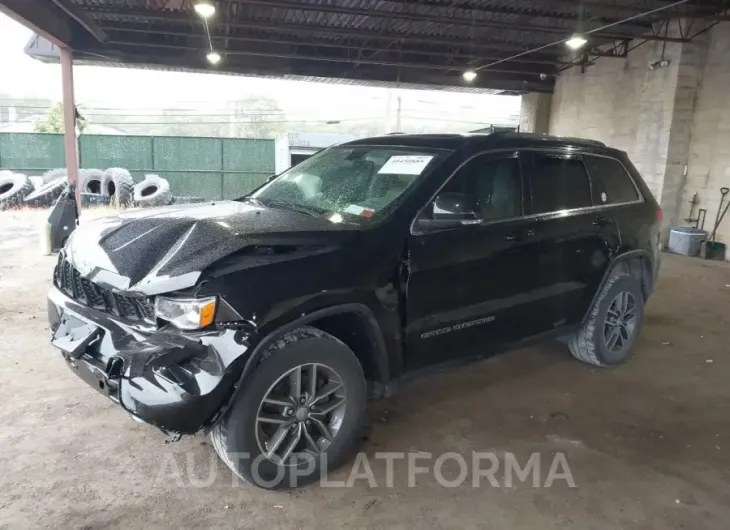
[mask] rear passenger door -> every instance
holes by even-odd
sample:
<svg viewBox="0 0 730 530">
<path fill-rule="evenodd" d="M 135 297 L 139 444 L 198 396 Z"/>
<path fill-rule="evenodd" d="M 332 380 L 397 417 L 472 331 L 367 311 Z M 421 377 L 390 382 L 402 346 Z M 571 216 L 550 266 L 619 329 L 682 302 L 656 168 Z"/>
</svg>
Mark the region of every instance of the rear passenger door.
<svg viewBox="0 0 730 530">
<path fill-rule="evenodd" d="M 616 223 L 606 209 L 594 206 L 592 186 L 581 155 L 552 152 L 534 151 L 526 165 L 529 200 L 528 213 L 533 220 L 533 247 L 535 296 L 539 300 L 535 307 L 533 326 L 539 332 L 546 332 L 565 326 L 579 323 L 587 310 L 608 266 L 612 253 L 619 247 L 619 233 Z"/>
</svg>

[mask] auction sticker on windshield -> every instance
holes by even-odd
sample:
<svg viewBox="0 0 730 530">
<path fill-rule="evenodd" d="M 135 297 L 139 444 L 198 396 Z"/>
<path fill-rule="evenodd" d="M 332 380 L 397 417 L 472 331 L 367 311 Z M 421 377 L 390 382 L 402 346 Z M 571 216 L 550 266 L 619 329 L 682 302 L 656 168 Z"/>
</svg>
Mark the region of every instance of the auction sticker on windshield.
<svg viewBox="0 0 730 530">
<path fill-rule="evenodd" d="M 420 175 L 434 156 L 399 155 L 397 156 L 391 156 L 386 163 L 382 166 L 378 172 L 380 174 L 416 175 Z"/>
<path fill-rule="evenodd" d="M 353 204 L 351 204 L 344 209 L 343 212 L 350 214 L 368 218 L 372 216 L 374 212 L 372 209 Z"/>
</svg>

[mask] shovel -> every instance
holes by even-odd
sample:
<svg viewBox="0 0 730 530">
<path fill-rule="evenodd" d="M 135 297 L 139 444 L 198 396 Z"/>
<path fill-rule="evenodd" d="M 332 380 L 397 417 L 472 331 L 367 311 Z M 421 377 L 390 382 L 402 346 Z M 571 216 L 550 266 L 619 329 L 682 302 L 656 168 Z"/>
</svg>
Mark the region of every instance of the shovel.
<svg viewBox="0 0 730 530">
<path fill-rule="evenodd" d="M 730 205 L 730 201 L 726 204 L 723 210 L 723 204 L 726 196 L 730 191 L 726 186 L 721 189 L 721 199 L 716 217 L 716 219 L 710 239 L 705 246 L 705 258 L 715 260 L 724 260 L 725 258 L 726 245 L 723 243 L 718 243 L 715 241 L 716 237 L 716 232 L 724 217 L 727 212 Z"/>
<path fill-rule="evenodd" d="M 719 205 L 713 230 L 710 240 L 715 243 L 716 232 L 726 213 L 730 205 L 729 201 L 723 211 L 723 203 L 727 194 L 730 192 L 730 188 L 722 187 L 720 191 L 721 193 L 721 200 Z"/>
</svg>

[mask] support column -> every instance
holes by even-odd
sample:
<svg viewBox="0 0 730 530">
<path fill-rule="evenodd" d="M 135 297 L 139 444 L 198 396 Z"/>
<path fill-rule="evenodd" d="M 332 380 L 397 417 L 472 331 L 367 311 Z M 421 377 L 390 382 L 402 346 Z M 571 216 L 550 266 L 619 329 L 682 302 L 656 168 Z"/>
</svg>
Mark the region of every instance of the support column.
<svg viewBox="0 0 730 530">
<path fill-rule="evenodd" d="M 689 158 L 692 122 L 694 117 L 696 97 L 700 86 L 707 44 L 707 35 L 703 34 L 687 43 L 668 43 L 663 56 L 671 62 L 665 67 L 644 70 L 638 109 L 638 122 L 633 157 L 635 163 L 664 212 L 664 220 L 661 232 L 663 244 L 667 244 L 670 227 L 681 225 L 680 205 Z"/>
<path fill-rule="evenodd" d="M 529 93 L 522 96 L 521 104 L 520 123 L 519 121 L 520 132 L 526 132 L 547 134 L 549 129 L 552 95 L 541 93 Z"/>
<path fill-rule="evenodd" d="M 78 181 L 78 155 L 76 131 L 76 111 L 74 95 L 73 68 L 72 51 L 65 46 L 60 48 L 60 57 L 62 76 L 62 83 L 64 130 L 64 145 L 66 165 L 69 184 L 76 186 L 75 190 L 77 207 L 80 208 L 80 188 L 76 185 Z"/>
</svg>

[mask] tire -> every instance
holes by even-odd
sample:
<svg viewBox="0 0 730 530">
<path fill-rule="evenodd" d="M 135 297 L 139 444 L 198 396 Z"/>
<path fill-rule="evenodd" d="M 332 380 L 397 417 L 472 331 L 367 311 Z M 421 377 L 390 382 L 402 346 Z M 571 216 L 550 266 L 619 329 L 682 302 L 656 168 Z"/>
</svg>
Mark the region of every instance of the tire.
<svg viewBox="0 0 730 530">
<path fill-rule="evenodd" d="M 79 169 L 78 185 L 82 193 L 91 194 L 102 194 L 102 181 L 103 183 L 105 172 L 99 169 Z"/>
<path fill-rule="evenodd" d="M 53 205 L 58 198 L 67 186 L 67 177 L 61 177 L 47 183 L 27 195 L 24 200 L 24 204 L 28 206 L 39 207 L 47 207 Z"/>
<path fill-rule="evenodd" d="M 638 279 L 625 272 L 614 272 L 603 287 L 595 303 L 583 328 L 569 339 L 568 344 L 571 353 L 576 359 L 601 367 L 615 366 L 623 363 L 630 357 L 633 346 L 640 331 L 643 319 L 644 299 L 640 283 Z M 615 304 L 619 295 L 623 295 L 633 310 L 628 310 L 625 317 L 614 317 L 617 313 Z M 612 322 L 623 322 L 626 326 L 619 326 L 618 337 L 616 337 L 616 326 L 611 326 Z M 633 315 L 633 324 L 629 324 L 629 315 Z"/>
<path fill-rule="evenodd" d="M 29 180 L 30 180 L 34 187 L 34 189 L 37 189 L 41 187 L 45 184 L 45 182 L 41 176 L 28 176 Z"/>
<path fill-rule="evenodd" d="M 169 183 L 166 179 L 160 177 L 154 174 L 148 174 L 143 181 L 134 186 L 133 195 L 133 199 L 135 204 L 141 207 L 150 207 L 167 205 L 172 203 L 172 196 Z"/>
<path fill-rule="evenodd" d="M 83 191 L 80 195 L 80 199 L 81 207 L 106 206 L 110 204 L 111 198 L 100 194 L 90 193 L 83 193 Z"/>
<path fill-rule="evenodd" d="M 366 383 L 361 365 L 352 351 L 335 337 L 311 327 L 301 327 L 283 336 L 268 349 L 263 359 L 221 420 L 211 431 L 212 445 L 221 459 L 236 475 L 250 483 L 266 489 L 278 489 L 298 487 L 318 479 L 325 470 L 331 470 L 342 464 L 356 448 L 364 418 L 366 399 Z M 343 397 L 332 394 L 327 399 L 325 407 L 344 397 L 344 405 L 338 406 L 332 414 L 339 414 L 337 419 L 326 419 L 328 430 L 333 429 L 332 441 L 328 445 L 314 419 L 307 420 L 299 414 L 306 406 L 292 406 L 288 417 L 283 407 L 266 404 L 262 401 L 273 392 L 278 393 L 279 385 L 288 386 L 291 371 L 300 367 L 303 387 L 307 388 L 312 371 L 309 363 L 317 363 L 318 377 L 333 373 L 338 377 L 327 382 L 339 381 L 343 384 L 337 392 L 344 392 Z M 279 454 L 269 459 L 261 450 L 267 440 L 270 445 L 281 427 L 285 433 L 278 447 Z M 310 438 L 303 434 L 293 456 L 285 460 L 285 448 L 291 444 L 295 432 L 304 433 L 305 425 Z M 304 446 L 312 447 L 309 440 L 322 449 L 321 445 L 325 445 L 320 458 L 308 456 L 303 450 Z M 285 425 L 268 423 L 270 418 L 282 421 L 294 422 L 296 431 Z M 266 411 L 266 421 L 256 420 L 264 407 L 274 407 L 275 412 L 270 408 Z M 327 384 L 320 378 L 319 394 Z M 323 417 L 315 414 L 309 418 Z"/>
<path fill-rule="evenodd" d="M 23 204 L 23 200 L 34 191 L 33 185 L 26 175 L 18 173 L 4 172 L 0 177 L 0 211 Z"/>
<path fill-rule="evenodd" d="M 111 197 L 111 204 L 117 206 L 126 206 L 132 204 L 134 181 L 129 171 L 123 168 L 107 168 L 104 173 L 104 177 L 102 180 L 102 195 Z"/>
<path fill-rule="evenodd" d="M 67 168 L 56 168 L 58 169 L 53 169 L 45 172 L 42 176 L 44 183 L 48 183 L 62 177 L 67 177 Z"/>
</svg>

